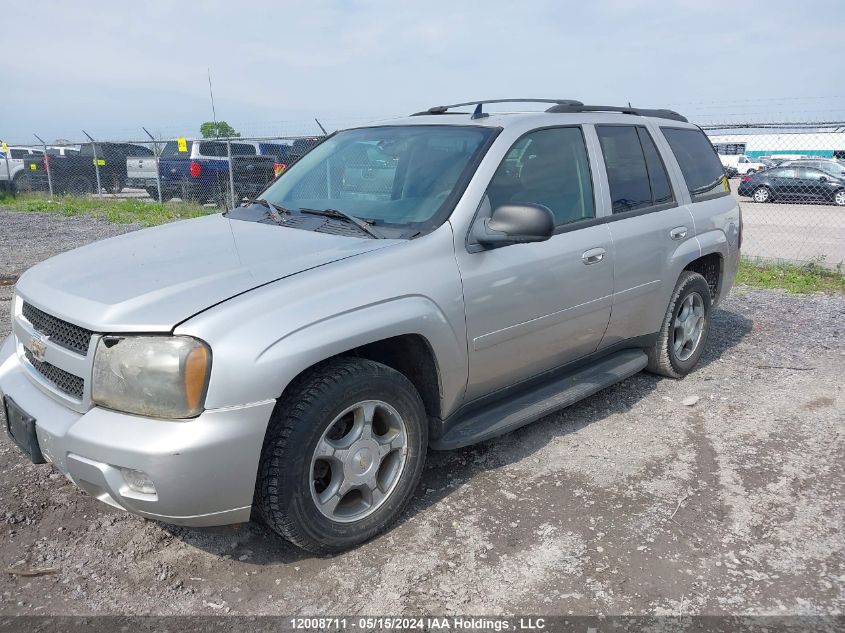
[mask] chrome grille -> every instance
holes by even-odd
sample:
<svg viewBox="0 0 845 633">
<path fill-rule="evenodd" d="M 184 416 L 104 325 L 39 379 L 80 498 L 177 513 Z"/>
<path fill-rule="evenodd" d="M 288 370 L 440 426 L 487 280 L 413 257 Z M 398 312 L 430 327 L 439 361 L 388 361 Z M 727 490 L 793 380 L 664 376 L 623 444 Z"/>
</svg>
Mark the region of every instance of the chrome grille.
<svg viewBox="0 0 845 633">
<path fill-rule="evenodd" d="M 90 330 L 74 325 L 44 312 L 25 302 L 22 307 L 22 314 L 32 325 L 35 330 L 49 337 L 50 341 L 83 356 L 87 355 L 90 340 L 93 334 Z"/>
<path fill-rule="evenodd" d="M 25 349 L 25 356 L 29 363 L 49 382 L 61 391 L 79 400 L 82 400 L 84 389 L 84 379 L 63 370 L 47 362 L 37 360 L 28 349 Z"/>
</svg>

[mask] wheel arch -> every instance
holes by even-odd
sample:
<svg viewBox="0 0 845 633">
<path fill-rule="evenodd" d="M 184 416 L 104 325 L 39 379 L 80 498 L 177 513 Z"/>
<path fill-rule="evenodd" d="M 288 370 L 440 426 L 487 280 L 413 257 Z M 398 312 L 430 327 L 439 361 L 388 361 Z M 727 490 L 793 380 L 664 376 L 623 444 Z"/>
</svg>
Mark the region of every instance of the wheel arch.
<svg viewBox="0 0 845 633">
<path fill-rule="evenodd" d="M 466 344 L 434 302 L 423 296 L 413 295 L 376 303 L 315 321 L 265 342 L 251 354 L 253 360 L 247 373 L 224 370 L 216 377 L 213 370 L 209 393 L 209 406 L 213 408 L 236 406 L 244 402 L 257 402 L 283 397 L 288 386 L 305 371 L 326 360 L 345 355 L 371 359 L 391 367 L 405 375 L 420 392 L 429 415 L 447 414 L 463 396 L 468 371 Z M 232 336 L 225 346 L 238 345 L 237 336 Z"/>
<path fill-rule="evenodd" d="M 721 289 L 724 270 L 724 258 L 718 251 L 705 254 L 689 263 L 684 269 L 686 271 L 691 271 L 702 275 L 707 282 L 710 293 L 711 302 L 715 304 L 720 293 Z"/>
</svg>

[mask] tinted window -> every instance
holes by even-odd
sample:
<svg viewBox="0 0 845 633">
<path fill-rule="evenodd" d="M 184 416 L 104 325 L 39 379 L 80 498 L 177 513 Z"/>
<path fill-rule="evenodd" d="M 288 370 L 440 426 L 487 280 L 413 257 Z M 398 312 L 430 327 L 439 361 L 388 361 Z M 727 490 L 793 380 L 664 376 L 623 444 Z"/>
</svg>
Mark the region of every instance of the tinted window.
<svg viewBox="0 0 845 633">
<path fill-rule="evenodd" d="M 199 144 L 199 151 L 200 155 L 210 157 L 227 157 L 226 143 L 206 141 Z"/>
<path fill-rule="evenodd" d="M 700 130 L 692 129 L 661 128 L 678 162 L 692 198 L 694 201 L 722 195 L 728 195 L 729 189 L 724 174 L 722 166 L 707 137 Z"/>
<path fill-rule="evenodd" d="M 650 134 L 645 128 L 639 127 L 637 129 L 646 161 L 652 193 L 652 200 L 654 204 L 665 204 L 674 201 L 673 193 L 669 181 L 667 171 Z"/>
<path fill-rule="evenodd" d="M 10 149 L 10 154 L 11 158 L 16 159 L 22 159 L 28 156 L 29 154 L 28 150 L 18 149 Z"/>
<path fill-rule="evenodd" d="M 804 179 L 814 180 L 818 181 L 821 177 L 828 177 L 828 175 L 818 169 L 812 168 L 801 167 L 798 171 L 798 177 Z"/>
<path fill-rule="evenodd" d="M 603 153 L 608 175 L 613 213 L 620 213 L 651 207 L 653 203 L 650 180 L 644 153 L 637 130 L 634 126 L 596 126 Z"/>
<path fill-rule="evenodd" d="M 770 171 L 766 174 L 770 177 L 785 178 L 796 178 L 796 168 L 790 167 L 782 167 Z"/>
<path fill-rule="evenodd" d="M 487 190 L 492 209 L 510 203 L 531 203 L 544 205 L 553 212 L 557 226 L 594 217 L 594 205 L 591 178 L 583 134 L 579 127 L 539 130 L 524 136 L 513 145 L 500 165 Z"/>
<path fill-rule="evenodd" d="M 256 155 L 256 147 L 250 144 L 240 143 L 231 143 L 231 154 L 240 156 L 247 155 Z M 227 155 L 225 148 L 225 143 L 224 146 L 224 155 Z"/>
<path fill-rule="evenodd" d="M 287 145 L 263 143 L 259 145 L 260 154 L 273 156 L 279 159 L 283 159 L 288 156 L 289 146 Z"/>
<path fill-rule="evenodd" d="M 182 152 L 179 152 L 178 143 L 177 141 L 168 141 L 161 150 L 161 158 L 174 158 L 181 157 L 186 158 L 189 156 L 191 147 L 191 141 L 186 141 L 186 151 Z"/>
</svg>

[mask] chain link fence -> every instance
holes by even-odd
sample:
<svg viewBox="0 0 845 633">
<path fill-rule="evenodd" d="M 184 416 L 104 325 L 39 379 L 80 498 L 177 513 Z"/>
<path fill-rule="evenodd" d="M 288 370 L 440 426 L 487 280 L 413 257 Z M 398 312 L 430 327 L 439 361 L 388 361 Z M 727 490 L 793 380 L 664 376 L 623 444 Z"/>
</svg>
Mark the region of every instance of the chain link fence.
<svg viewBox="0 0 845 633">
<path fill-rule="evenodd" d="M 243 199 L 255 196 L 292 163 L 317 144 L 322 136 L 303 137 L 270 137 L 210 139 L 177 138 L 160 140 L 59 142 L 37 146 L 3 144 L 0 182 L 9 193 L 28 195 L 42 195 L 52 199 L 64 196 L 90 196 L 102 198 L 130 198 L 162 203 L 174 200 L 218 207 L 233 206 Z"/>
<path fill-rule="evenodd" d="M 170 201 L 190 202 L 213 209 L 234 206 L 245 198 L 254 198 L 289 165 L 320 142 L 323 136 L 262 136 L 209 139 L 199 138 L 154 138 L 150 135 L 145 139 L 113 141 L 89 138 L 75 142 L 28 144 L 3 143 L 0 159 L 0 185 L 9 192 L 59 200 L 66 195 L 166 203 Z M 743 253 L 746 257 L 797 263 L 813 263 L 841 271 L 845 256 L 845 121 L 708 124 L 702 127 L 716 148 L 744 215 Z M 385 187 L 382 176 L 384 160 L 378 155 L 347 156 L 341 180 L 350 193 L 373 194 Z"/>
<path fill-rule="evenodd" d="M 743 212 L 744 228 L 743 255 L 766 260 L 816 264 L 841 270 L 845 261 L 845 121 L 813 122 L 775 122 L 712 124 L 703 127 L 714 146 L 730 180 L 732 193 L 738 197 Z"/>
</svg>

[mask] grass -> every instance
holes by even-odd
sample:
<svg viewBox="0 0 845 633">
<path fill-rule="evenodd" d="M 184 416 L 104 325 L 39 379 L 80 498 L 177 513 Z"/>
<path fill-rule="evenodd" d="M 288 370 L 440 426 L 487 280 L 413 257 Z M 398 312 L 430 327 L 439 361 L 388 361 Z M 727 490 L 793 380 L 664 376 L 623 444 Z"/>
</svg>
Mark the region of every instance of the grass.
<svg viewBox="0 0 845 633">
<path fill-rule="evenodd" d="M 57 197 L 50 203 L 45 197 L 32 194 L 21 194 L 14 196 L 0 194 L 0 207 L 22 212 L 34 212 L 55 213 L 67 216 L 87 216 L 104 219 L 116 223 L 125 224 L 136 223 L 145 227 L 157 225 L 177 220 L 198 217 L 217 212 L 217 210 L 204 208 L 198 204 L 182 202 L 167 202 L 162 204 L 134 199 L 115 199 L 91 197 L 79 197 L 67 196 Z"/>
<path fill-rule="evenodd" d="M 802 265 L 783 263 L 768 263 L 760 261 L 742 259 L 736 277 L 736 283 L 757 288 L 781 288 L 793 293 L 798 293 L 802 294 L 820 292 L 831 294 L 845 294 L 845 275 L 840 265 L 835 271 L 812 262 Z"/>
</svg>

